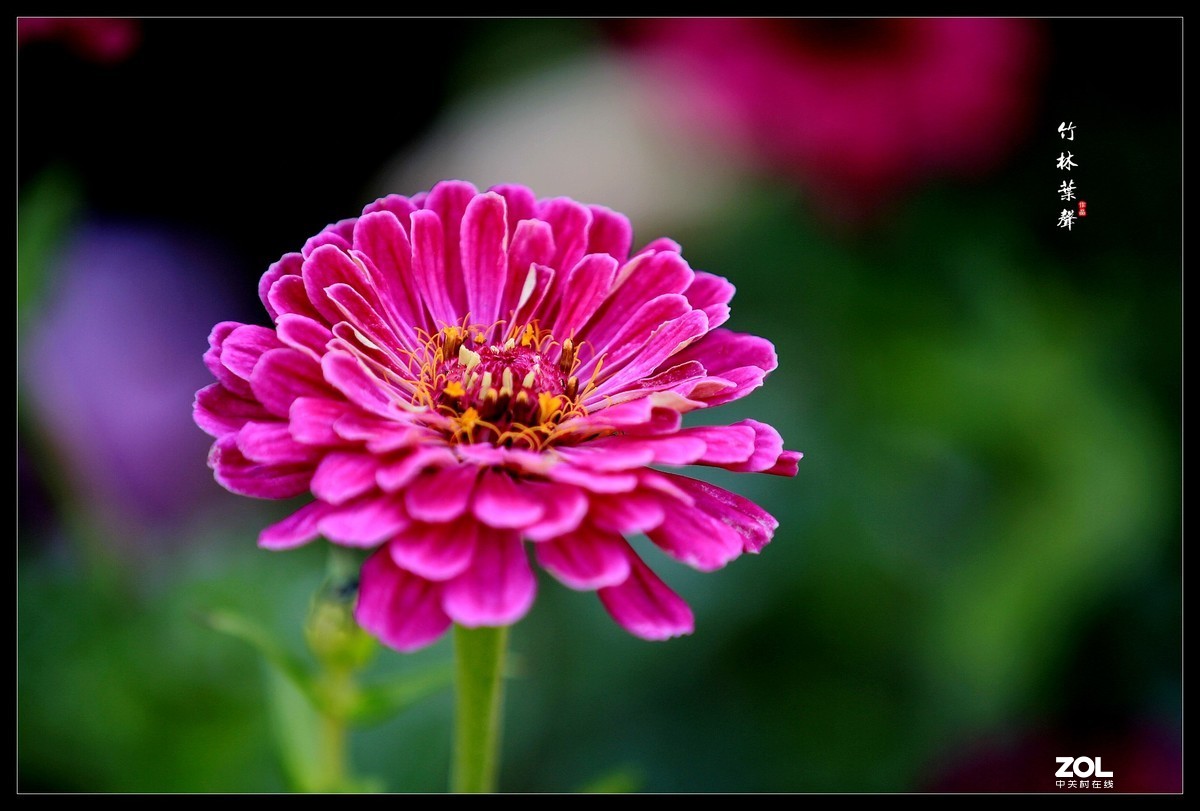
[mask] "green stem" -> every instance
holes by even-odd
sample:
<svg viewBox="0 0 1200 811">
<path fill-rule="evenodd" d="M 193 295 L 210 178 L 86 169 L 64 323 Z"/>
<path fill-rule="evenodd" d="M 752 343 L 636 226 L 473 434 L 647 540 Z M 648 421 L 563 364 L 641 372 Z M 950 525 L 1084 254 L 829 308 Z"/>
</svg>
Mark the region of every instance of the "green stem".
<svg viewBox="0 0 1200 811">
<path fill-rule="evenodd" d="M 319 744 L 320 748 L 319 761 L 321 774 L 316 782 L 317 790 L 322 792 L 343 791 L 348 781 L 347 756 L 347 729 L 344 719 L 320 712 Z"/>
<path fill-rule="evenodd" d="M 508 627 L 469 629 L 456 625 L 454 629 L 456 656 L 456 696 L 455 749 L 451 781 L 451 790 L 460 793 L 486 793 L 494 791 L 497 767 L 502 699 L 502 674 Z"/>
</svg>

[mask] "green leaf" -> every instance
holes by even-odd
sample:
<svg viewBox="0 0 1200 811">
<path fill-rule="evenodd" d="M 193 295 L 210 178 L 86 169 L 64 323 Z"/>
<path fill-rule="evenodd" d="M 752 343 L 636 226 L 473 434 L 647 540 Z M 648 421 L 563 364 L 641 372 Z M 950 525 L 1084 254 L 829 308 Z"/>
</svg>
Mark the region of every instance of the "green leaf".
<svg viewBox="0 0 1200 811">
<path fill-rule="evenodd" d="M 326 789 L 320 784 L 323 773 L 321 738 L 322 717 L 314 708 L 311 701 L 290 678 L 286 677 L 277 668 L 267 668 L 267 683 L 272 733 L 283 765 L 288 784 L 296 791 L 313 792 Z"/>
<path fill-rule="evenodd" d="M 317 677 L 311 668 L 277 642 L 266 629 L 246 617 L 231 611 L 217 610 L 203 617 L 205 623 L 215 630 L 246 642 L 256 649 L 277 672 L 288 679 L 314 705 L 320 705 L 320 692 L 317 688 Z"/>
<path fill-rule="evenodd" d="M 73 173 L 61 166 L 52 166 L 34 179 L 21 198 L 18 212 L 17 299 L 19 317 L 26 321 L 38 305 L 47 285 L 49 264 L 54 253 L 61 245 L 63 238 L 82 206 L 79 184 Z"/>
<path fill-rule="evenodd" d="M 404 673 L 386 682 L 362 688 L 349 710 L 347 721 L 355 725 L 367 725 L 380 722 L 405 710 L 420 700 L 436 693 L 452 684 L 454 672 L 450 663 L 439 663 L 415 672 Z"/>
</svg>

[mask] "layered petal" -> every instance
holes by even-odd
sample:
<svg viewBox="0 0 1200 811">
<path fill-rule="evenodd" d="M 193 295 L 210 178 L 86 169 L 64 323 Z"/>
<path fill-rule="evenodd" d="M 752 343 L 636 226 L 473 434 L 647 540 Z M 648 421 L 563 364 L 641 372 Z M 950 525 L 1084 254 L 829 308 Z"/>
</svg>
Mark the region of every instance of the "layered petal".
<svg viewBox="0 0 1200 811">
<path fill-rule="evenodd" d="M 691 633 L 694 629 L 694 616 L 688 605 L 646 566 L 628 546 L 625 551 L 630 570 L 628 577 L 621 584 L 600 589 L 598 594 L 603 605 L 614 620 L 633 635 L 653 642 Z"/>
<path fill-rule="evenodd" d="M 576 590 L 592 590 L 622 584 L 631 572 L 626 544 L 620 535 L 584 525 L 571 533 L 536 545 L 538 563 L 565 585 Z"/>
<path fill-rule="evenodd" d="M 416 650 L 437 640 L 450 626 L 451 620 L 442 607 L 442 586 L 424 579 L 397 566 L 385 548 L 372 555 L 363 565 L 360 576 L 359 593 L 355 609 L 355 618 L 362 627 L 388 645 L 403 652 Z"/>
<path fill-rule="evenodd" d="M 519 535 L 514 531 L 483 532 L 478 536 L 472 565 L 464 572 L 446 583 L 443 595 L 443 608 L 454 621 L 466 627 L 495 626 L 511 624 L 523 617 L 532 604 L 536 591 L 536 582 Z"/>
</svg>

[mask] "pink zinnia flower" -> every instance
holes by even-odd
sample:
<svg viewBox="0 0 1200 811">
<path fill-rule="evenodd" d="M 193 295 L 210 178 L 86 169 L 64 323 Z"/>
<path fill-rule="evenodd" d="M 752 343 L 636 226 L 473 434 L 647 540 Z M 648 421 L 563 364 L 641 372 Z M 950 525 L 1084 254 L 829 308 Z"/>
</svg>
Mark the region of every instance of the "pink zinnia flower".
<svg viewBox="0 0 1200 811">
<path fill-rule="evenodd" d="M 1026 127 L 1032 108 L 1032 81 L 1041 58 L 1038 32 L 1030 21 L 1003 19 L 891 19 L 869 20 L 670 19 L 643 22 L 638 29 L 641 47 L 650 64 L 670 79 L 667 102 L 701 134 L 714 133 L 819 186 L 827 196 L 860 205 L 913 179 L 942 172 L 978 173 L 995 165 Z"/>
<path fill-rule="evenodd" d="M 363 627 L 400 651 L 416 649 L 437 639 L 453 621 L 468 627 L 510 625 L 529 611 L 536 589 L 524 541 L 530 541 L 539 564 L 571 589 L 595 590 L 615 621 L 640 638 L 663 639 L 692 631 L 693 613 L 630 548 L 624 536 L 643 533 L 670 555 L 701 570 L 716 570 L 744 552 L 757 552 L 770 540 L 778 522 L 754 503 L 710 484 L 649 467 L 700 464 L 740 471 L 795 475 L 799 453 L 784 450 L 777 431 L 752 419 L 728 426 L 681 428 L 682 413 L 739 399 L 757 388 L 777 361 L 770 342 L 722 328 L 734 289 L 725 279 L 689 268 L 676 243 L 660 238 L 631 256 L 631 225 L 620 213 L 562 198 L 537 201 L 528 189 L 510 184 L 480 194 L 467 182 L 445 182 L 412 198 L 391 195 L 368 205 L 361 216 L 333 224 L 269 268 L 259 287 L 273 327 L 224 322 L 214 327 L 205 361 L 219 381 L 196 394 L 195 421 L 216 439 L 209 459 L 217 480 L 230 490 L 255 497 L 288 498 L 310 491 L 315 500 L 260 534 L 261 547 L 290 549 L 321 535 L 337 544 L 378 549 L 363 565 L 356 614 Z"/>
</svg>

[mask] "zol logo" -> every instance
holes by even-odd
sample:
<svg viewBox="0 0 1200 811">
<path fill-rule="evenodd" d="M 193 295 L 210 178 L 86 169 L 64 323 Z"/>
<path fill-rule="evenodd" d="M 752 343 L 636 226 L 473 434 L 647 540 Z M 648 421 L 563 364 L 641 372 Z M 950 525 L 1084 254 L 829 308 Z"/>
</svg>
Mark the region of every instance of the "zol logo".
<svg viewBox="0 0 1200 811">
<path fill-rule="evenodd" d="M 1068 778 L 1073 777 L 1113 777 L 1112 771 L 1102 771 L 1101 758 L 1079 757 L 1075 758 L 1059 756 L 1055 759 L 1060 765 L 1055 777 Z"/>
</svg>

